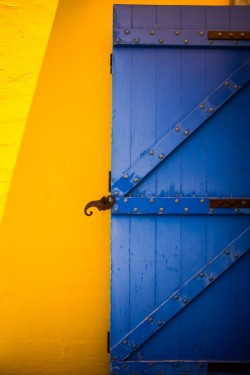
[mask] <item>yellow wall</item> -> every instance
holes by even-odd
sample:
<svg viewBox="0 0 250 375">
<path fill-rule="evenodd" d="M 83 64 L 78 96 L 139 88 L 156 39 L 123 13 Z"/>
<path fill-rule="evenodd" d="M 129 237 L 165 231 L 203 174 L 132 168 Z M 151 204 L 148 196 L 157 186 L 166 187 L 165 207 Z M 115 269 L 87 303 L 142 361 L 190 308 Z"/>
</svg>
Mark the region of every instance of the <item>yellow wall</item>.
<svg viewBox="0 0 250 375">
<path fill-rule="evenodd" d="M 86 202 L 108 193 L 108 172 L 110 168 L 111 91 L 111 77 L 109 73 L 109 55 L 111 51 L 112 0 L 60 0 L 44 58 L 43 55 L 57 3 L 57 0 L 0 1 L 1 36 L 0 73 L 1 97 L 0 128 L 0 205 L 5 206 L 0 231 L 0 374 L 7 375 L 33 374 L 108 375 L 108 356 L 106 352 L 106 334 L 109 324 L 109 212 L 95 213 L 90 219 L 84 216 L 82 210 Z M 173 4 L 228 5 L 227 0 L 170 2 Z M 153 4 L 153 0 L 134 1 L 126 0 L 118 3 Z M 171 4 L 166 1 L 157 0 L 157 4 Z M 28 116 L 31 97 L 33 98 Z M 39 70 L 39 77 L 34 91 Z"/>
</svg>

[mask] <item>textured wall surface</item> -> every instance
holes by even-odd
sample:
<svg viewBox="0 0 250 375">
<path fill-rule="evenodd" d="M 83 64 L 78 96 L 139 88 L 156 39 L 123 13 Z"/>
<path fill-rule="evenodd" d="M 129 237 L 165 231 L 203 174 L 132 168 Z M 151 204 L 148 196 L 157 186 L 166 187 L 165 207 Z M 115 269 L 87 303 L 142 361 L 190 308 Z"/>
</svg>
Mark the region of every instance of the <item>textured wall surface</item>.
<svg viewBox="0 0 250 375">
<path fill-rule="evenodd" d="M 106 333 L 109 327 L 109 212 L 96 212 L 90 219 L 83 215 L 83 207 L 89 200 L 98 199 L 108 192 L 108 172 L 110 168 L 111 108 L 111 77 L 109 71 L 109 55 L 111 51 L 112 9 L 113 0 L 60 0 L 56 11 L 57 1 L 0 0 L 0 89 L 0 183 L 1 205 L 4 209 L 0 231 L 0 375 L 31 375 L 76 375 L 81 374 L 108 375 L 108 355 L 106 351 Z M 203 5 L 227 5 L 226 0 L 214 1 L 203 1 Z M 125 0 L 118 3 L 153 4 L 152 0 L 137 1 Z M 174 3 L 191 4 L 190 0 Z M 159 0 L 156 4 L 169 4 Z M 197 6 L 199 1 L 191 2 Z"/>
</svg>

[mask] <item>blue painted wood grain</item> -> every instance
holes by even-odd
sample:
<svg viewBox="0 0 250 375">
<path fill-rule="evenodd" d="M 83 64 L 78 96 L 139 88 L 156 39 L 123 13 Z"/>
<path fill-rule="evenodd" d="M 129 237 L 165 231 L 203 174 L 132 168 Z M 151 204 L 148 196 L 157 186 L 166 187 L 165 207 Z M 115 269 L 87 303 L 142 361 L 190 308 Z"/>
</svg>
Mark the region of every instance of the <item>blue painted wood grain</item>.
<svg viewBox="0 0 250 375">
<path fill-rule="evenodd" d="M 137 159 L 141 150 L 160 139 L 178 120 L 188 113 L 205 96 L 249 57 L 249 49 L 162 48 L 124 47 L 114 47 L 113 85 L 112 182 Z M 229 242 L 249 225 L 249 217 L 214 216 L 207 216 L 186 217 L 170 216 L 112 216 L 111 277 L 111 341 L 113 345 L 155 308 L 196 271 L 210 260 Z M 162 196 L 243 196 L 249 196 L 250 184 L 249 131 L 250 127 L 249 98 L 249 83 L 206 123 L 140 184 L 130 194 L 137 197 Z M 249 359 L 249 331 L 246 327 L 249 310 L 249 284 L 248 279 L 249 256 L 245 256 L 198 298 L 132 355 L 130 359 L 173 360 L 194 360 L 198 359 L 217 360 L 236 360 Z M 146 28 L 163 27 L 167 24 L 170 29 L 199 29 L 240 30 L 249 26 L 249 7 L 245 14 L 242 7 L 219 7 L 115 6 L 115 21 L 120 28 Z"/>
</svg>

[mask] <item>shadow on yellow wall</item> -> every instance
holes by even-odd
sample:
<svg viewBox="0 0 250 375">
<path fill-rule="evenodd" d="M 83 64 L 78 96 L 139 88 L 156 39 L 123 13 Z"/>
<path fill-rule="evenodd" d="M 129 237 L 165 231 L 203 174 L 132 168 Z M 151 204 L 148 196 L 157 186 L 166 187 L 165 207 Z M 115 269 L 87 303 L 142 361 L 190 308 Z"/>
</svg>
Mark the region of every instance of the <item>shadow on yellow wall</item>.
<svg viewBox="0 0 250 375">
<path fill-rule="evenodd" d="M 0 291 L 1 302 L 0 339 L 0 374 L 38 374 L 82 374 L 100 375 L 108 374 L 108 355 L 106 351 L 106 335 L 109 325 L 109 212 L 96 213 L 90 219 L 83 215 L 83 207 L 90 200 L 99 198 L 108 193 L 108 173 L 110 165 L 111 111 L 111 77 L 109 71 L 109 55 L 111 51 L 112 1 L 90 0 L 61 0 L 58 9 L 23 138 L 1 228 Z M 122 3 L 153 3 L 148 1 L 123 1 Z M 159 0 L 158 5 L 167 3 Z"/>
</svg>

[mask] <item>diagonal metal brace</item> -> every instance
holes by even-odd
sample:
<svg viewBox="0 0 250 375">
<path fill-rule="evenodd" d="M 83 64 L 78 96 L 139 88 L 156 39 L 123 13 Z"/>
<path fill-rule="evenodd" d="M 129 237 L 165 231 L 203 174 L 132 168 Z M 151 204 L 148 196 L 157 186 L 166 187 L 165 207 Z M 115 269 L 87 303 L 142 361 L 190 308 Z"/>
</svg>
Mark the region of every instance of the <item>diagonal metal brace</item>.
<svg viewBox="0 0 250 375">
<path fill-rule="evenodd" d="M 130 357 L 132 353 L 136 351 L 140 346 L 164 326 L 176 315 L 192 302 L 194 299 L 208 287 L 215 282 L 217 278 L 221 275 L 241 258 L 250 248 L 250 226 L 245 230 L 234 240 L 230 243 L 216 256 L 197 272 L 177 290 L 150 314 L 116 344 L 111 349 L 111 360 L 124 360 Z"/>
<path fill-rule="evenodd" d="M 146 149 L 141 151 L 140 156 L 134 163 L 132 166 L 125 170 L 123 174 L 115 181 L 111 187 L 112 195 L 123 197 L 139 183 L 155 168 L 164 160 L 181 144 L 190 137 L 194 131 L 198 129 L 204 123 L 248 82 L 250 78 L 250 59 L 248 59 L 236 70 L 221 83 L 210 95 L 205 98 L 187 115 L 180 121 L 156 143 Z"/>
</svg>

